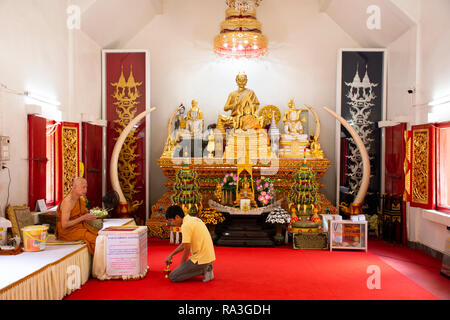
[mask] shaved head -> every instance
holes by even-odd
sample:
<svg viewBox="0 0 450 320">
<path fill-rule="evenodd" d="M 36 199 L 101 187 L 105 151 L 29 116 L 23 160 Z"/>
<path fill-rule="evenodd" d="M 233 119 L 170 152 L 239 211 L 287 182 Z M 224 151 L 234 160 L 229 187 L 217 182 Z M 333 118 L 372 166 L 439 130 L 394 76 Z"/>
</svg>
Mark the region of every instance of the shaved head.
<svg viewBox="0 0 450 320">
<path fill-rule="evenodd" d="M 77 177 L 73 179 L 72 182 L 72 186 L 76 186 L 74 185 L 78 184 L 82 182 L 86 182 L 87 184 L 87 180 L 85 178 L 81 177 Z"/>
<path fill-rule="evenodd" d="M 80 177 L 76 177 L 72 182 L 72 194 L 77 197 L 81 196 L 85 196 L 87 192 L 87 180 L 84 178 Z"/>
</svg>

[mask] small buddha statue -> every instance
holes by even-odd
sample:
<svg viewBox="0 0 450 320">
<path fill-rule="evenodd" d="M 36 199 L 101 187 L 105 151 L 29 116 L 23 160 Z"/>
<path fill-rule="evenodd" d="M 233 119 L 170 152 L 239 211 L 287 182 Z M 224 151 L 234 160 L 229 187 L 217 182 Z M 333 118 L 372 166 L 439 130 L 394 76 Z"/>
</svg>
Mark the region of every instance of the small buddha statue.
<svg viewBox="0 0 450 320">
<path fill-rule="evenodd" d="M 304 134 L 302 122 L 306 122 L 306 120 L 301 118 L 302 110 L 300 109 L 296 109 L 294 102 L 294 99 L 291 99 L 288 104 L 288 109 L 285 113 L 283 118 L 284 126 L 284 130 L 286 135 L 295 136 L 299 136 Z"/>
<path fill-rule="evenodd" d="M 241 199 L 252 199 L 253 197 L 253 192 L 248 181 L 246 177 L 245 176 L 243 184 L 243 188 L 240 190 L 239 194 Z"/>
<path fill-rule="evenodd" d="M 249 129 L 262 129 L 262 123 L 265 119 L 255 116 L 257 115 L 252 114 L 252 109 L 249 103 L 247 102 L 243 110 L 243 115 L 239 117 L 239 125 L 235 124 L 235 129 L 239 128 L 245 131 Z"/>
<path fill-rule="evenodd" d="M 236 201 L 239 203 L 241 199 L 248 199 L 252 201 L 254 198 L 254 193 L 250 183 L 248 180 L 246 174 L 243 179 L 242 188 L 238 188 L 236 191 L 237 193 L 236 197 Z"/>
<path fill-rule="evenodd" d="M 302 123 L 306 122 L 306 118 L 302 117 L 302 113 L 307 112 L 307 110 L 297 109 L 295 106 L 294 101 L 295 100 L 291 99 L 288 105 L 288 109 L 285 113 L 283 118 L 284 126 L 284 134 L 281 135 L 280 144 L 279 157 L 286 157 L 290 158 L 301 157 L 305 156 L 306 152 L 305 148 L 309 146 L 309 142 L 308 135 L 304 133 L 304 129 Z"/>
<path fill-rule="evenodd" d="M 186 127 L 187 131 L 191 134 L 192 137 L 201 138 L 203 131 L 204 124 L 203 115 L 199 108 L 198 107 L 198 101 L 193 99 L 192 103 L 192 107 L 188 112 L 186 119 Z"/>
</svg>

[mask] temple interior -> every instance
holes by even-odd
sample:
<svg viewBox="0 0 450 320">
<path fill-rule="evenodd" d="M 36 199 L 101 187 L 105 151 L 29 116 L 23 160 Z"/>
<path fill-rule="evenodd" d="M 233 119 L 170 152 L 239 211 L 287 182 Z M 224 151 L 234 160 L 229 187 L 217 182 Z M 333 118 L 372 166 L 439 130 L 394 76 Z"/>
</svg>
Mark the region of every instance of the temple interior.
<svg viewBox="0 0 450 320">
<path fill-rule="evenodd" d="M 165 215 L 170 206 L 180 206 L 185 216 L 198 217 L 209 230 L 216 252 L 215 282 L 220 284 L 221 270 L 228 270 L 221 258 L 236 250 L 286 250 L 301 254 L 311 251 L 326 259 L 344 252 L 351 259 L 367 254 L 392 257 L 383 261 L 424 291 L 406 296 L 395 292 L 377 296 L 363 293 L 361 299 L 450 299 L 450 96 L 450 0 L 89 0 L 0 0 L 0 245 L 0 300 L 90 299 L 88 284 L 114 279 L 151 281 L 151 271 L 171 273 L 163 258 L 187 237 L 182 226 L 171 225 Z M 71 265 L 82 259 L 80 287 L 67 289 L 67 281 L 59 285 L 25 281 L 59 260 Z M 136 272 L 128 273 L 109 254 L 115 234 L 122 232 L 136 238 Z M 436 267 L 435 274 L 399 264 L 401 253 L 415 266 L 423 261 Z M 359 299 L 356 296 L 318 295 L 314 299 Z M 43 266 L 33 260 L 39 254 L 51 255 Z M 31 288 L 63 288 L 55 295 Z M 263 299 L 254 291 L 237 299 Z M 285 299 L 308 300 L 309 296 L 293 295 Z M 145 299 L 176 299 L 170 294 Z M 269 295 L 270 299 L 283 300 L 283 294 Z M 203 299 L 214 299 L 216 291 L 212 290 Z M 34 269 L 21 269 L 29 260 Z M 78 221 L 84 212 L 93 217 Z M 86 190 L 75 193 L 82 184 Z M 150 259 L 157 255 L 159 265 Z M 217 299 L 230 299 L 224 294 Z"/>
</svg>

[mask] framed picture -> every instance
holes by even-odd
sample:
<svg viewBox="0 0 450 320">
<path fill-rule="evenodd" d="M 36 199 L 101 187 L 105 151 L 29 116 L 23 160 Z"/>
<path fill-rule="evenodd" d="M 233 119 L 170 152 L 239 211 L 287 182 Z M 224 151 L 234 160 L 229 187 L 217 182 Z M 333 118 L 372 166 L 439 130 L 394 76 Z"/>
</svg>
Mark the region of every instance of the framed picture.
<svg viewBox="0 0 450 320">
<path fill-rule="evenodd" d="M 45 203 L 45 200 L 43 199 L 39 199 L 41 200 L 37 200 L 36 203 L 35 211 L 38 212 L 45 212 L 47 211 L 47 207 Z"/>
<path fill-rule="evenodd" d="M 378 126 L 378 122 L 385 120 L 386 110 L 386 87 L 387 53 L 386 49 L 341 49 L 338 56 L 337 99 L 336 113 L 340 115 L 349 122 L 359 135 L 364 143 L 369 155 L 371 172 L 370 183 L 364 203 L 363 211 L 371 214 L 377 212 L 378 202 L 378 194 L 384 192 L 384 151 L 383 132 Z M 350 204 L 354 199 L 362 182 L 362 163 L 361 156 L 352 138 L 346 129 L 338 123 L 336 130 L 337 193 L 336 197 L 338 206 L 343 202 Z"/>
<path fill-rule="evenodd" d="M 240 210 L 243 211 L 249 211 L 251 208 L 251 203 L 250 199 L 241 199 L 240 202 Z"/>
</svg>

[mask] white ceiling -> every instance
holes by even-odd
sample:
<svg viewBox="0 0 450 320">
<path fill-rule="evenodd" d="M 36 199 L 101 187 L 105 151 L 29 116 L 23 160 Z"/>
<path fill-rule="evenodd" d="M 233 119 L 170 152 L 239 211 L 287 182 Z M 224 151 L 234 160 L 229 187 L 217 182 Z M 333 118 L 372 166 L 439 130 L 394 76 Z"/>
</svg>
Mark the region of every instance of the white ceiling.
<svg viewBox="0 0 450 320">
<path fill-rule="evenodd" d="M 393 0 L 320 0 L 321 10 L 326 13 L 346 32 L 363 47 L 386 47 L 414 26 L 416 22 L 404 9 L 405 7 L 403 1 Z M 367 22 L 373 13 L 373 11 L 367 11 L 368 7 L 375 5 L 380 9 L 380 29 L 370 30 L 367 26 Z M 414 4 L 414 0 L 407 0 Z"/>
<path fill-rule="evenodd" d="M 82 31 L 95 41 L 100 47 L 108 49 L 115 49 L 120 48 L 135 35 L 157 15 L 162 13 L 162 0 L 77 0 L 73 2 L 80 5 L 82 14 L 81 25 Z"/>
<path fill-rule="evenodd" d="M 320 11 L 327 14 L 346 32 L 363 47 L 386 47 L 415 25 L 418 19 L 418 0 L 317 0 Z M 71 0 L 81 7 L 82 17 L 81 29 L 102 48 L 115 49 L 121 48 L 135 35 L 158 15 L 163 13 L 163 0 Z M 367 12 L 367 8 L 372 5 L 377 5 L 381 11 L 381 30 L 369 30 L 366 23 L 370 15 Z M 280 1 L 278 0 L 265 0 L 269 1 Z M 214 1 L 224 1 L 222 0 L 210 0 Z"/>
</svg>

